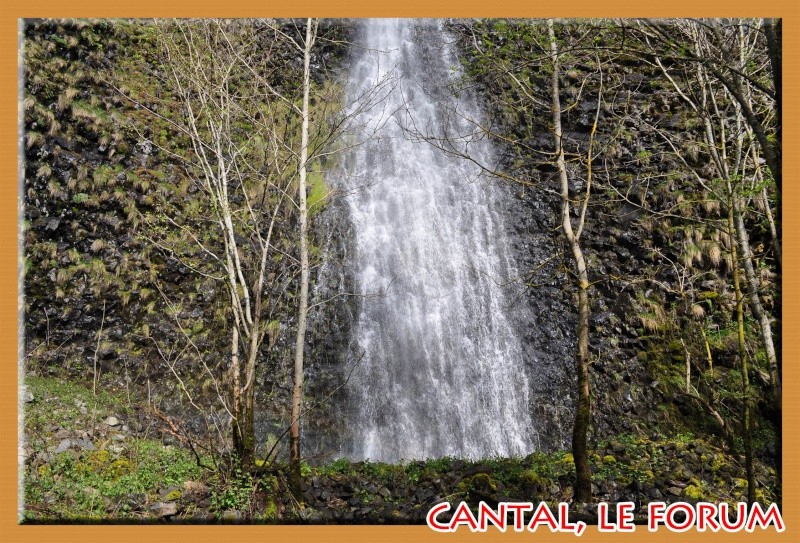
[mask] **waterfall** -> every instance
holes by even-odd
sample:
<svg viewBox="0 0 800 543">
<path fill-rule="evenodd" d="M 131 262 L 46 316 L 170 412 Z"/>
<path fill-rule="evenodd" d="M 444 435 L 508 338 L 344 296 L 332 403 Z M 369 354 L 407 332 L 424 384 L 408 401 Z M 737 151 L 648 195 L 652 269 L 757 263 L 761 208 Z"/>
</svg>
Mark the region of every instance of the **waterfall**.
<svg viewBox="0 0 800 543">
<path fill-rule="evenodd" d="M 530 416 L 529 389 L 520 342 L 508 315 L 506 286 L 516 275 L 501 214 L 507 197 L 473 162 L 447 155 L 429 143 L 409 135 L 408 126 L 430 135 L 448 125 L 448 133 L 473 134 L 474 126 L 463 118 L 480 119 L 477 103 L 468 93 L 451 94 L 446 85 L 455 78 L 458 62 L 440 21 L 367 20 L 362 27 L 363 42 L 352 61 L 346 92 L 349 102 L 362 104 L 355 117 L 358 144 L 347 151 L 330 182 L 345 196 L 354 233 L 347 267 L 360 295 L 347 371 L 354 367 L 346 388 L 350 404 L 345 422 L 350 444 L 344 456 L 390 462 L 447 456 L 478 458 L 526 454 L 535 448 L 535 429 Z M 493 158 L 491 146 L 485 141 L 472 141 L 467 149 L 477 162 L 491 165 Z"/>
</svg>

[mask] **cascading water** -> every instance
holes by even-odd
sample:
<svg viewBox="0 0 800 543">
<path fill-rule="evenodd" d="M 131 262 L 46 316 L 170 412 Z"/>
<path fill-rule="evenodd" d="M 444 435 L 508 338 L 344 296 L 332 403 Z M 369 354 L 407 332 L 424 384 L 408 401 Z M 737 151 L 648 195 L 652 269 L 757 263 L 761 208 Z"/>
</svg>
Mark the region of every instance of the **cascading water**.
<svg viewBox="0 0 800 543">
<path fill-rule="evenodd" d="M 370 20 L 363 27 L 364 48 L 353 61 L 347 92 L 353 103 L 371 94 L 381 97 L 357 113 L 355 121 L 362 143 L 348 151 L 332 183 L 345 194 L 355 237 L 347 266 L 362 297 L 353 328 L 354 340 L 349 357 L 354 369 L 348 384 L 350 449 L 342 452 L 350 457 L 386 461 L 451 456 L 472 458 L 523 455 L 536 447 L 521 346 L 508 317 L 503 284 L 514 275 L 501 214 L 503 196 L 472 162 L 445 154 L 426 141 L 409 136 L 408 126 L 434 133 L 446 124 L 450 133 L 472 134 L 473 126 L 453 112 L 466 113 L 470 119 L 480 118 L 475 100 L 463 95 L 456 99 L 446 87 L 457 61 L 447 42 L 440 21 Z M 480 163 L 491 164 L 492 150 L 484 140 L 470 143 L 467 151 Z"/>
</svg>

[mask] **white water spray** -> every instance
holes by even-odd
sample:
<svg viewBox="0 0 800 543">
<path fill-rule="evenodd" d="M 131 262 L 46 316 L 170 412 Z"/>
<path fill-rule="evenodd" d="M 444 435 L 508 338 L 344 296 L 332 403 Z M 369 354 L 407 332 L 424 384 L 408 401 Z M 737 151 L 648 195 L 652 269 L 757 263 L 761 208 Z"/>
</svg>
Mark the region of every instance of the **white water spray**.
<svg viewBox="0 0 800 543">
<path fill-rule="evenodd" d="M 447 156 L 431 144 L 409 136 L 404 126 L 427 132 L 448 123 L 448 131 L 471 134 L 471 123 L 452 116 L 454 109 L 480 119 L 476 102 L 468 95 L 453 97 L 446 87 L 457 61 L 439 21 L 369 20 L 363 31 L 365 49 L 353 61 L 347 92 L 353 102 L 385 79 L 397 76 L 397 84 L 355 120 L 367 141 L 348 152 L 332 183 L 348 194 L 347 203 L 355 234 L 351 259 L 346 263 L 362 297 L 355 323 L 351 364 L 361 357 L 347 386 L 351 404 L 347 425 L 353 448 L 342 452 L 348 456 L 388 462 L 446 456 L 477 458 L 525 454 L 535 448 L 528 389 L 520 343 L 507 316 L 505 283 L 515 275 L 501 215 L 505 196 L 468 160 Z M 486 141 L 470 142 L 468 151 L 479 163 L 492 163 L 492 149 Z"/>
</svg>

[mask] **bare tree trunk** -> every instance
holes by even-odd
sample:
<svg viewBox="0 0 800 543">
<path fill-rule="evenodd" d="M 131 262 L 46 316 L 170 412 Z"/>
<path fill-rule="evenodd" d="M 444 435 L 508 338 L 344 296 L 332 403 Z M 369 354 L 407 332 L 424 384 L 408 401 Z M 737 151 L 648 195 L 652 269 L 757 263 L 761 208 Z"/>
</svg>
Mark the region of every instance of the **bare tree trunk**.
<svg viewBox="0 0 800 543">
<path fill-rule="evenodd" d="M 591 412 L 588 369 L 589 359 L 589 319 L 590 311 L 588 293 L 589 284 L 586 263 L 578 238 L 574 232 L 570 217 L 569 182 L 562 143 L 561 111 L 559 93 L 559 53 L 552 21 L 548 18 L 547 22 L 552 66 L 551 85 L 551 107 L 553 126 L 553 132 L 560 182 L 560 193 L 562 204 L 562 226 L 564 235 L 571 249 L 575 263 L 575 272 L 578 282 L 578 340 L 576 361 L 578 397 L 573 435 L 572 448 L 576 471 L 576 479 L 574 501 L 579 502 L 587 502 L 591 500 L 591 478 L 588 459 L 588 431 L 590 424 Z"/>
<path fill-rule="evenodd" d="M 782 142 L 782 19 L 770 19 L 768 18 L 764 20 L 764 28 L 767 44 L 768 55 L 770 62 L 775 94 L 775 103 L 777 111 L 776 133 L 778 156 L 778 160 L 781 161 L 781 151 L 780 142 Z"/>
<path fill-rule="evenodd" d="M 241 390 L 240 418 L 238 426 L 240 432 L 241 448 L 239 454 L 243 468 L 249 470 L 254 466 L 255 448 L 254 412 L 255 389 L 254 382 L 255 366 L 260 345 L 258 340 L 260 320 L 259 316 L 260 304 L 256 303 L 256 316 L 253 324 L 247 362 L 245 366 L 245 383 Z"/>
<path fill-rule="evenodd" d="M 684 351 L 685 360 L 685 364 L 686 372 L 685 370 L 686 384 L 686 393 L 689 394 L 691 390 L 691 354 L 687 348 L 683 338 L 681 338 L 681 343 L 683 347 Z"/>
<path fill-rule="evenodd" d="M 241 461 L 244 452 L 243 425 L 243 410 L 241 394 L 241 373 L 239 351 L 239 331 L 238 326 L 234 324 L 231 331 L 231 367 L 232 411 L 233 417 L 232 424 L 234 450 Z"/>
<path fill-rule="evenodd" d="M 782 387 L 769 317 L 763 308 L 758 291 L 760 282 L 754 270 L 752 253 L 749 244 L 749 238 L 742 215 L 740 202 L 734 196 L 733 207 L 733 212 L 735 224 L 735 230 L 740 251 L 741 251 L 751 309 L 759 325 L 767 357 L 769 372 L 776 403 L 780 405 L 782 397 Z"/>
<path fill-rule="evenodd" d="M 714 370 L 713 359 L 710 346 L 705 330 L 704 325 L 701 325 L 700 329 L 703 339 L 706 350 L 707 357 L 709 370 L 713 378 L 714 375 Z"/>
<path fill-rule="evenodd" d="M 761 195 L 762 203 L 769 226 L 773 246 L 775 250 L 776 262 L 776 267 L 779 272 L 782 271 L 782 245 L 780 237 L 777 231 L 776 223 L 770 206 L 768 194 L 766 187 L 763 187 Z"/>
<path fill-rule="evenodd" d="M 244 470 L 251 470 L 254 464 L 255 446 L 254 423 L 254 395 L 245 390 L 242 396 L 242 402 L 240 405 L 240 415 L 238 423 L 240 434 L 240 449 L 238 452 L 241 464 Z"/>
<path fill-rule="evenodd" d="M 578 328 L 577 376 L 578 380 L 578 400 L 573 435 L 573 442 L 572 447 L 576 470 L 576 477 L 575 502 L 589 502 L 591 498 L 591 477 L 588 458 L 588 432 L 591 420 L 591 412 L 588 368 L 589 364 L 588 347 L 589 308 L 588 291 L 588 281 L 581 279 L 578 291 L 579 319 Z M 583 258 L 577 243 L 572 247 L 576 260 Z"/>
<path fill-rule="evenodd" d="M 307 23 L 304 50 L 304 70 L 303 91 L 301 149 L 299 168 L 299 196 L 300 254 L 301 272 L 294 370 L 294 384 L 291 414 L 290 447 L 290 483 L 292 492 L 298 501 L 302 499 L 301 476 L 300 421 L 302 406 L 304 362 L 304 347 L 307 323 L 309 276 L 310 276 L 307 231 L 308 218 L 306 190 L 309 132 L 310 57 L 314 39 L 312 32 L 312 19 L 308 18 Z"/>
<path fill-rule="evenodd" d="M 776 435 L 776 450 L 777 458 L 776 467 L 778 488 L 780 488 L 782 473 L 782 383 L 778 361 L 769 316 L 763 308 L 758 291 L 760 282 L 754 270 L 752 254 L 749 244 L 749 239 L 738 199 L 734 197 L 732 213 L 739 245 L 742 252 L 742 258 L 751 310 L 758 324 L 765 350 L 773 393 L 773 402 L 777 418 L 775 427 Z M 733 267 L 738 271 L 737 266 Z M 734 281 L 738 281 L 737 276 Z M 747 396 L 744 401 L 748 401 Z"/>
<path fill-rule="evenodd" d="M 743 296 L 740 284 L 738 255 L 736 244 L 731 244 L 733 267 L 733 280 L 736 299 L 736 305 L 738 336 L 738 353 L 742 377 L 742 386 L 743 406 L 741 430 L 741 435 L 743 442 L 745 458 L 745 468 L 748 487 L 748 503 L 752 504 L 755 500 L 755 482 L 753 468 L 749 380 L 744 326 L 743 305 Z M 734 228 L 735 204 L 735 195 L 729 193 L 729 200 L 728 224 L 730 229 Z M 728 184 L 729 190 L 732 185 Z"/>
<path fill-rule="evenodd" d="M 778 231 L 778 227 L 776 219 L 773 214 L 769 199 L 769 194 L 766 186 L 763 185 L 760 196 L 769 227 L 776 258 L 776 271 L 782 272 L 782 247 L 781 236 Z M 759 162 L 759 158 L 757 150 L 753 145 L 750 150 L 755 170 L 755 178 L 759 183 L 763 183 L 764 177 Z M 780 201 L 776 209 L 776 214 L 780 213 Z"/>
<path fill-rule="evenodd" d="M 706 142 L 718 168 L 719 174 L 725 179 L 729 209 L 729 232 L 737 240 L 732 245 L 732 252 L 736 253 L 737 246 L 741 253 L 747 287 L 750 308 L 759 325 L 760 334 L 767 358 L 776 410 L 780 415 L 781 411 L 782 389 L 780 373 L 769 316 L 764 311 L 758 291 L 760 282 L 755 273 L 749 238 L 744 222 L 741 198 L 739 196 L 731 178 L 731 171 L 738 172 L 738 167 L 729 167 L 725 143 L 725 126 L 722 122 L 719 127 L 720 139 L 716 140 L 710 127 L 710 122 L 706 115 Z M 705 92 L 710 86 L 702 68 L 698 66 L 698 79 L 703 89 L 703 108 L 714 114 L 715 118 L 722 119 L 712 92 Z M 745 97 L 742 92 L 741 107 L 737 110 L 737 119 L 747 115 L 746 111 L 750 106 L 742 101 Z M 734 260 L 734 279 L 737 283 L 736 288 L 740 289 L 739 268 L 738 260 Z M 710 104 L 706 101 L 706 96 L 710 97 Z M 781 430 L 777 429 L 779 441 Z M 739 79 L 733 78 L 739 84 Z M 742 90 L 740 85 L 737 89 Z"/>
</svg>

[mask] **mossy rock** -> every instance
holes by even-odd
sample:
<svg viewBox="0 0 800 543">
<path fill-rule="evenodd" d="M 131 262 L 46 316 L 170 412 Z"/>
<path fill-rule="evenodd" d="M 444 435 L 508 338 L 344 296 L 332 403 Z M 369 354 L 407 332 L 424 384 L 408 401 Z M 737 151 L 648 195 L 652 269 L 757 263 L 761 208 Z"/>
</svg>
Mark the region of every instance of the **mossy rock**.
<svg viewBox="0 0 800 543">
<path fill-rule="evenodd" d="M 617 460 L 613 455 L 605 455 L 602 460 L 603 464 L 608 464 L 606 465 L 614 464 L 618 461 Z"/>
<path fill-rule="evenodd" d="M 458 484 L 457 491 L 465 496 L 467 500 L 476 502 L 482 500 L 489 502 L 496 501 L 496 497 L 497 487 L 496 483 L 490 475 L 486 473 L 478 473 L 473 476 L 465 479 Z"/>
<path fill-rule="evenodd" d="M 163 495 L 162 501 L 174 501 L 179 499 L 182 495 L 182 493 L 180 489 L 174 489 L 170 491 L 164 496 Z"/>
<path fill-rule="evenodd" d="M 711 471 L 716 473 L 720 471 L 728 465 L 728 461 L 723 455 L 719 454 L 714 454 L 712 458 L 711 465 L 710 464 Z"/>
<path fill-rule="evenodd" d="M 530 469 L 523 472 L 521 476 L 521 487 L 526 496 L 538 496 L 542 495 L 547 485 L 547 480 L 534 470 Z"/>
<path fill-rule="evenodd" d="M 683 493 L 683 497 L 688 500 L 693 501 L 700 501 L 704 499 L 705 495 L 701 488 L 693 484 L 690 484 L 684 488 Z"/>
<path fill-rule="evenodd" d="M 669 342 L 668 347 L 669 351 L 674 352 L 681 352 L 683 351 L 683 347 L 680 341 L 678 340 L 673 340 Z"/>
<path fill-rule="evenodd" d="M 278 516 L 278 511 L 277 504 L 273 498 L 270 497 L 265 500 L 264 509 L 261 518 L 266 521 L 272 521 L 277 520 Z"/>
</svg>

